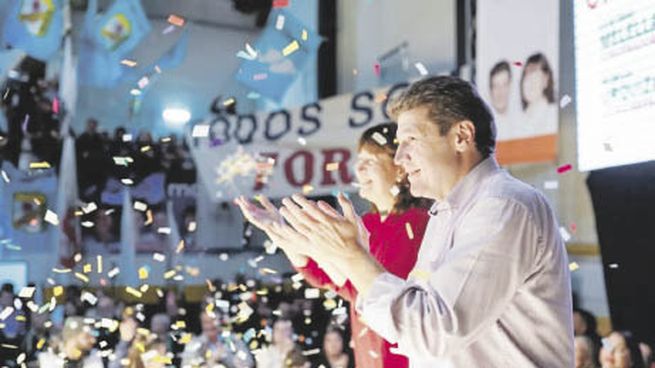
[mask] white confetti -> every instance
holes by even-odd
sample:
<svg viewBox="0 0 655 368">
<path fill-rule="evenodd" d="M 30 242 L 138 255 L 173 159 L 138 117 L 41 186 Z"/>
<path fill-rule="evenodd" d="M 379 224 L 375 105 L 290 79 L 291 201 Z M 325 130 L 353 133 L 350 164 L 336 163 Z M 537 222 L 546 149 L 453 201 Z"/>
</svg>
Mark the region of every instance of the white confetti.
<svg viewBox="0 0 655 368">
<path fill-rule="evenodd" d="M 98 299 L 96 296 L 91 293 L 87 291 L 84 291 L 81 296 L 80 299 L 83 301 L 85 301 L 92 305 L 94 305 L 97 303 Z"/>
<path fill-rule="evenodd" d="M 560 108 L 564 108 L 565 107 L 573 101 L 569 95 L 565 95 L 561 98 L 560 103 Z"/>
<path fill-rule="evenodd" d="M 8 317 L 14 312 L 14 308 L 10 306 L 8 306 L 4 308 L 2 312 L 0 312 L 0 320 L 4 320 L 3 321 Z"/>
<path fill-rule="evenodd" d="M 120 270 L 118 267 L 115 267 L 107 273 L 108 277 L 111 278 L 112 278 L 119 274 Z"/>
<path fill-rule="evenodd" d="M 82 207 L 82 211 L 86 214 L 88 214 L 94 211 L 98 208 L 95 202 L 91 202 Z"/>
<path fill-rule="evenodd" d="M 28 298 L 26 299 L 32 298 L 36 290 L 36 288 L 34 287 L 23 287 L 20 291 L 18 296 L 21 298 Z"/>
<path fill-rule="evenodd" d="M 154 253 L 153 256 L 153 260 L 160 262 L 164 262 L 166 258 L 164 254 L 158 253 Z"/>
<path fill-rule="evenodd" d="M 416 62 L 415 65 L 416 68 L 421 76 L 425 76 L 429 74 L 427 69 L 424 65 L 424 64 L 420 62 Z"/>
<path fill-rule="evenodd" d="M 571 238 L 571 236 L 570 234 L 565 227 L 560 227 L 559 230 L 562 237 L 564 241 L 564 242 L 568 242 Z"/>
<path fill-rule="evenodd" d="M 308 299 L 318 299 L 320 296 L 320 290 L 316 288 L 309 288 L 305 290 L 305 298 Z"/>
<path fill-rule="evenodd" d="M 169 227 L 161 227 L 157 229 L 157 233 L 164 234 L 170 234 L 171 232 L 171 228 Z"/>
<path fill-rule="evenodd" d="M 47 222 L 55 226 L 59 226 L 59 222 L 58 215 L 54 212 L 48 209 L 46 212 L 44 219 Z"/>
<path fill-rule="evenodd" d="M 139 201 L 135 201 L 134 204 L 134 209 L 138 211 L 145 212 L 147 209 L 148 208 L 147 204 Z"/>
<path fill-rule="evenodd" d="M 558 181 L 554 180 L 550 180 L 552 181 L 548 181 L 544 182 L 544 189 L 549 190 L 554 190 L 558 189 Z"/>
<path fill-rule="evenodd" d="M 198 124 L 193 126 L 192 133 L 192 137 L 197 138 L 204 138 L 208 137 L 210 128 L 211 127 L 207 124 Z"/>
<path fill-rule="evenodd" d="M 285 22 L 285 17 L 282 15 L 278 15 L 278 16 L 276 20 L 276 24 L 275 26 L 277 30 L 282 30 L 284 26 Z"/>
</svg>

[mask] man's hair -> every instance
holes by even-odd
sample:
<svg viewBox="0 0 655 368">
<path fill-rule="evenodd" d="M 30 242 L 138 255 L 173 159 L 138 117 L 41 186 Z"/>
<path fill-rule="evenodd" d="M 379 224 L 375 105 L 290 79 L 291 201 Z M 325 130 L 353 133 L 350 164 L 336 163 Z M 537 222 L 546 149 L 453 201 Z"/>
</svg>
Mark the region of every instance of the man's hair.
<svg viewBox="0 0 655 368">
<path fill-rule="evenodd" d="M 477 150 L 486 158 L 494 151 L 496 131 L 493 114 L 487 105 L 479 95 L 473 85 L 459 78 L 450 76 L 436 76 L 423 79 L 412 84 L 396 99 L 391 102 L 388 113 L 396 121 L 400 113 L 410 110 L 424 107 L 428 109 L 428 118 L 437 125 L 442 136 L 446 135 L 456 123 L 467 120 L 472 122 L 475 127 L 475 141 Z"/>
<path fill-rule="evenodd" d="M 492 84 L 491 82 L 494 76 L 504 71 L 507 72 L 511 79 L 512 74 L 509 62 L 505 60 L 504 60 L 497 62 L 491 69 L 489 75 L 489 85 L 491 89 Z"/>
</svg>

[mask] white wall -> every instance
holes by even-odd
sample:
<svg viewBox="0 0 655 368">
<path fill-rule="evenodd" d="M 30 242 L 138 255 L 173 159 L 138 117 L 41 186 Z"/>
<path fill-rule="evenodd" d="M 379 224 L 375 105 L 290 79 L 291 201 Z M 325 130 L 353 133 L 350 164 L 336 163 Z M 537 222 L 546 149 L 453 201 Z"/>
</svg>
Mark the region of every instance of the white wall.
<svg viewBox="0 0 655 368">
<path fill-rule="evenodd" d="M 374 65 L 378 57 L 406 41 L 409 43 L 408 52 L 410 60 L 410 70 L 418 76 L 413 64 L 418 61 L 422 62 L 431 73 L 450 72 L 456 67 L 456 8 L 454 0 L 339 0 L 337 4 L 338 19 L 337 30 L 337 51 L 338 93 L 347 93 L 379 86 L 379 79 L 374 72 Z M 353 74 L 353 69 L 357 69 L 357 75 Z"/>
</svg>

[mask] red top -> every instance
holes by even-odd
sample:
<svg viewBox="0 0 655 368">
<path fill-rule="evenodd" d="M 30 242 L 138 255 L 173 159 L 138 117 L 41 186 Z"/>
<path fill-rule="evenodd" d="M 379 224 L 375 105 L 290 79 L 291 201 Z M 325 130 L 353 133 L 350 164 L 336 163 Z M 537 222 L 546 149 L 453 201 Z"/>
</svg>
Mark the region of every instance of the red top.
<svg viewBox="0 0 655 368">
<path fill-rule="evenodd" d="M 368 213 L 363 216 L 363 221 L 370 234 L 369 244 L 370 252 L 379 263 L 389 272 L 401 278 L 406 278 L 414 266 L 429 217 L 427 209 L 412 208 L 401 214 L 391 214 L 382 222 L 379 213 Z M 297 269 L 304 277 L 307 282 L 315 287 L 328 288 L 335 291 L 343 298 L 351 303 L 350 313 L 352 336 L 354 347 L 356 366 L 360 368 L 407 368 L 410 364 L 405 356 L 390 353 L 389 348 L 394 346 L 370 330 L 359 318 L 355 310 L 357 291 L 348 279 L 342 287 L 337 287 L 315 261 L 310 260 L 306 266 Z M 411 231 L 407 229 L 406 223 L 410 225 Z"/>
</svg>

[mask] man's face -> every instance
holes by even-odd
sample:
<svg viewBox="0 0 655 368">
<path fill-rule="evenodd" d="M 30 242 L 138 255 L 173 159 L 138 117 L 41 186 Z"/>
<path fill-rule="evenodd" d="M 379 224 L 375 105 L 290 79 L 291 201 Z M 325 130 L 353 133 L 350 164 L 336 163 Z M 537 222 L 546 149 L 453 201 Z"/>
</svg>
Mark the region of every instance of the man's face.
<svg viewBox="0 0 655 368">
<path fill-rule="evenodd" d="M 447 195 L 451 188 L 453 180 L 456 176 L 457 151 L 454 146 L 454 133 L 452 128 L 444 137 L 440 135 L 437 124 L 429 120 L 427 107 L 420 107 L 399 113 L 397 137 L 399 145 L 394 159 L 397 165 L 401 165 L 408 175 L 410 186 L 410 191 L 413 196 L 441 200 Z"/>
<path fill-rule="evenodd" d="M 219 329 L 217 325 L 217 320 L 205 313 L 201 313 L 201 326 L 203 335 L 207 337 L 209 341 L 216 341 L 219 333 Z"/>
<path fill-rule="evenodd" d="M 492 76 L 491 81 L 490 92 L 491 98 L 491 102 L 495 111 L 500 114 L 505 114 L 507 111 L 509 101 L 510 87 L 510 81 L 511 81 L 509 72 L 504 70 L 499 72 Z"/>
</svg>

